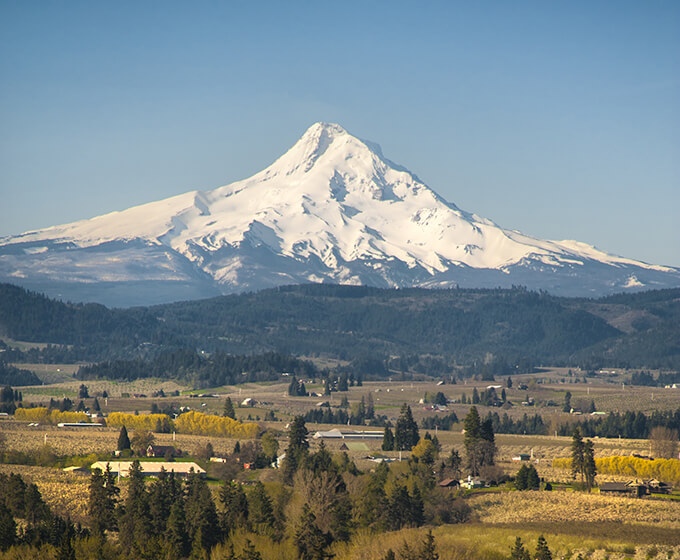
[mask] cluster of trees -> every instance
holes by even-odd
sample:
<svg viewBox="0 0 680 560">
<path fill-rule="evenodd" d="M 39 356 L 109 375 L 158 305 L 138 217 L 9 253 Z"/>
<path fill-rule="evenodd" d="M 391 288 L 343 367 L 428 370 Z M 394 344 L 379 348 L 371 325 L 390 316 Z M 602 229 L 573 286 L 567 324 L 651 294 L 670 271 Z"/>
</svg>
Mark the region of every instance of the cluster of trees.
<svg viewBox="0 0 680 560">
<path fill-rule="evenodd" d="M 243 423 L 228 417 L 222 417 L 200 413 L 195 411 L 190 411 L 180 415 L 174 422 L 174 427 L 177 432 L 199 435 L 203 435 L 249 439 L 257 437 L 259 430 L 258 424 L 254 423 Z"/>
<path fill-rule="evenodd" d="M 549 548 L 546 540 L 542 534 L 538 538 L 535 551 L 532 555 L 526 548 L 520 537 L 516 537 L 515 542 L 511 548 L 509 560 L 552 560 L 552 554 Z"/>
<path fill-rule="evenodd" d="M 4 412 L 9 414 L 13 414 L 17 407 L 21 405 L 23 398 L 22 394 L 19 390 L 13 389 L 10 385 L 6 385 L 0 389 L 0 412 Z"/>
<path fill-rule="evenodd" d="M 385 427 L 382 446 L 382 450 L 389 451 L 395 450 L 402 451 L 410 451 L 413 447 L 417 445 L 420 439 L 418 426 L 413 417 L 410 406 L 404 403 L 402 407 L 393 432 L 389 426 Z"/>
<path fill-rule="evenodd" d="M 658 387 L 659 386 L 663 387 L 674 384 L 680 383 L 680 373 L 677 372 L 667 373 L 660 372 L 656 378 L 655 378 L 651 372 L 642 370 L 641 371 L 633 373 L 631 377 L 631 384 L 634 385 Z"/>
<path fill-rule="evenodd" d="M 472 395 L 467 404 L 471 404 L 475 405 L 478 404 L 486 406 L 501 406 L 506 400 L 506 396 L 505 389 L 502 389 L 501 397 L 497 396 L 496 390 L 492 387 L 483 390 L 480 394 L 475 386 L 473 389 Z M 464 393 L 462 396 L 462 401 L 464 404 L 467 400 Z"/>
<path fill-rule="evenodd" d="M 429 430 L 436 429 L 449 431 L 453 425 L 458 423 L 460 421 L 454 411 L 445 415 L 428 416 L 422 419 L 420 426 L 423 429 Z"/>
<path fill-rule="evenodd" d="M 657 410 L 648 415 L 641 412 L 628 411 L 624 413 L 613 412 L 602 418 L 583 419 L 575 423 L 561 425 L 558 429 L 559 435 L 570 435 L 575 425 L 581 432 L 585 437 L 602 437 L 613 438 L 620 437 L 634 439 L 647 439 L 652 429 L 657 426 L 680 431 L 680 407 L 676 410 Z"/>
<path fill-rule="evenodd" d="M 6 363 L 0 359 L 0 385 L 16 385 L 20 386 L 37 385 L 41 384 L 40 380 L 34 373 L 27 370 L 17 368 Z M 0 353 L 0 357 L 1 357 L 3 353 Z"/>
<path fill-rule="evenodd" d="M 655 411 L 648 415 L 642 412 L 634 412 L 630 411 L 622 413 L 613 412 L 604 417 L 583 419 L 560 424 L 557 428 L 558 434 L 565 436 L 572 435 L 576 426 L 584 437 L 606 437 L 610 438 L 621 437 L 633 439 L 648 439 L 656 428 L 661 428 L 680 432 L 680 408 L 674 411 L 670 410 Z M 514 420 L 505 412 L 502 416 L 497 412 L 488 412 L 484 420 L 492 423 L 493 433 L 537 435 L 545 435 L 549 433 L 549 425 L 540 414 L 529 415 L 525 413 L 520 419 Z M 425 417 L 421 422 L 421 427 L 425 429 L 440 429 L 449 430 L 458 420 L 454 412 L 446 416 L 433 416 Z"/>
<path fill-rule="evenodd" d="M 302 379 L 297 379 L 297 377 L 293 376 L 289 384 L 288 389 L 288 395 L 293 396 L 308 396 L 309 394 Z"/>
<path fill-rule="evenodd" d="M 50 409 L 45 407 L 24 408 L 20 407 L 15 410 L 15 419 L 20 421 L 48 423 L 54 425 L 64 422 L 90 422 L 89 416 L 83 412 L 62 412 L 56 409 Z"/>
<path fill-rule="evenodd" d="M 482 422 L 477 409 L 474 405 L 464 420 L 464 444 L 466 452 L 467 462 L 467 466 L 470 472 L 474 476 L 479 476 L 481 467 L 494 465 L 497 449 L 495 445 L 495 439 L 492 422 L 488 418 Z"/>
<path fill-rule="evenodd" d="M 621 475 L 638 478 L 655 478 L 675 485 L 680 484 L 680 460 L 676 459 L 654 459 L 652 460 L 643 458 L 626 456 L 613 456 L 609 457 L 595 458 L 595 464 L 596 472 L 606 474 Z M 553 465 L 557 468 L 572 469 L 573 462 L 571 458 L 558 458 L 553 461 Z"/>
<path fill-rule="evenodd" d="M 137 431 L 152 431 L 158 433 L 171 433 L 174 423 L 168 415 L 162 414 L 137 414 L 118 412 L 111 412 L 106 420 L 109 427 L 125 427 Z"/>
<path fill-rule="evenodd" d="M 448 402 L 448 399 L 444 393 L 439 391 L 435 393 L 430 393 L 426 392 L 423 398 L 423 402 L 430 403 L 441 406 L 446 406 Z"/>
<path fill-rule="evenodd" d="M 573 477 L 580 475 L 581 482 L 590 491 L 595 484 L 595 478 L 597 474 L 597 470 L 594 455 L 594 446 L 591 440 L 583 440 L 579 429 L 575 428 L 572 436 L 571 455 L 571 469 Z"/>
<path fill-rule="evenodd" d="M 548 432 L 548 426 L 544 421 L 542 417 L 538 414 L 530 416 L 525 413 L 521 419 L 515 420 L 511 419 L 506 412 L 502 417 L 496 412 L 489 412 L 486 417 L 486 420 L 491 420 L 494 433 L 513 434 L 540 435 L 546 435 Z"/>
<path fill-rule="evenodd" d="M 538 489 L 540 485 L 540 479 L 534 465 L 522 465 L 515 476 L 514 485 L 516 489 L 520 491 Z"/>
<path fill-rule="evenodd" d="M 254 423 L 242 423 L 228 416 L 209 415 L 194 411 L 189 411 L 180 415 L 174 420 L 164 414 L 135 414 L 116 412 L 110 414 L 107 422 L 109 427 L 126 427 L 136 431 L 151 431 L 159 433 L 168 433 L 172 431 L 191 434 L 224 437 L 242 438 L 247 439 L 257 437 L 260 427 Z"/>
<path fill-rule="evenodd" d="M 211 387 L 242 382 L 276 380 L 285 372 L 304 377 L 315 377 L 319 372 L 311 361 L 298 359 L 289 355 L 273 352 L 254 355 L 231 355 L 218 352 L 207 357 L 192 350 L 178 350 L 163 353 L 150 360 L 139 358 L 135 360 L 116 360 L 81 367 L 76 375 L 80 380 L 100 378 L 132 380 L 151 377 L 182 379 L 188 381 L 195 387 Z"/>
<path fill-rule="evenodd" d="M 263 557 L 252 542 L 272 548 L 286 542 L 294 548 L 298 558 L 312 560 L 331 557 L 329 547 L 334 542 L 347 541 L 355 531 L 365 528 L 381 531 L 420 526 L 427 522 L 465 522 L 471 511 L 462 501 L 437 488 L 430 469 L 411 462 L 403 473 L 395 473 L 384 463 L 372 473 L 362 475 L 345 454 L 333 457 L 323 445 L 314 454 L 308 451 L 304 421 L 298 416 L 291 425 L 287 455 L 294 458 L 287 468 L 294 464 L 288 484 L 271 483 L 266 486 L 259 482 L 249 487 L 227 480 L 214 498 L 205 481 L 194 474 L 182 482 L 172 473 L 163 473 L 155 480 L 146 483 L 137 462 L 132 464 L 126 500 L 121 500 L 115 479 L 110 472 L 95 471 L 90 479 L 89 504 L 90 528 L 99 545 L 99 557 L 105 549 L 108 558 L 166 558 L 170 559 L 210 557 L 253 560 Z M 437 558 L 434 540 L 430 534 L 415 549 L 405 545 L 399 551 L 400 557 Z M 348 481 L 355 479 L 350 493 Z M 109 539 L 112 533 L 118 533 L 117 539 Z"/>
<path fill-rule="evenodd" d="M 388 424 L 388 418 L 384 415 L 376 415 L 372 397 L 370 394 L 367 400 L 362 396 L 361 401 L 354 403 L 348 412 L 342 408 L 334 410 L 327 406 L 323 406 L 307 411 L 304 416 L 306 422 L 330 424 L 384 426 Z"/>
<path fill-rule="evenodd" d="M 470 365 L 463 368 L 460 374 L 464 377 L 470 377 L 475 376 L 481 379 L 493 381 L 496 377 L 514 374 L 532 373 L 536 370 L 531 359 L 525 356 L 518 356 L 513 358 L 503 355 L 488 355 L 482 360 L 474 360 Z"/>
</svg>

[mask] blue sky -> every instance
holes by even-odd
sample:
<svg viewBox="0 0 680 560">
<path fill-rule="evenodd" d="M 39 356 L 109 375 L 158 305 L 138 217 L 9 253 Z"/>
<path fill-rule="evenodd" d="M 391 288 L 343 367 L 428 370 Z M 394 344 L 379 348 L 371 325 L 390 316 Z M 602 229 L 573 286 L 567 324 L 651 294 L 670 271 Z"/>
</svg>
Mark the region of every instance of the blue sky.
<svg viewBox="0 0 680 560">
<path fill-rule="evenodd" d="M 0 236 L 91 217 L 195 189 L 211 189 L 248 176 L 271 164 L 315 121 L 338 122 L 356 136 L 378 142 L 386 156 L 411 170 L 449 201 L 509 228 L 546 239 L 580 239 L 606 251 L 659 264 L 680 266 L 680 3 L 676 1 L 464 2 L 78 2 L 0 0 Z"/>
</svg>

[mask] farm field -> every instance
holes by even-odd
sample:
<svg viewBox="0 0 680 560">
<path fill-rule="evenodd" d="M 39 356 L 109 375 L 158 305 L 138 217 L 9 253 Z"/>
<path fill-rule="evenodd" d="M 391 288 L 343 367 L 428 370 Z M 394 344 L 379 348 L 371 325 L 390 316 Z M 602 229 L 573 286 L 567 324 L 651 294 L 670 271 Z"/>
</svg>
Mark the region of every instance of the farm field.
<svg viewBox="0 0 680 560">
<path fill-rule="evenodd" d="M 589 417 L 561 411 L 567 390 L 575 407 L 593 404 L 601 412 L 673 410 L 680 404 L 677 392 L 657 388 L 627 387 L 602 379 L 588 379 L 588 383 L 565 383 L 566 371 L 556 369 L 536 374 L 513 377 L 513 388 L 505 387 L 506 379 L 498 380 L 511 404 L 501 408 L 476 405 L 482 418 L 488 413 L 507 414 L 514 421 L 539 413 L 553 435 L 495 434 L 496 456 L 495 472 L 513 478 L 521 465 L 512 458 L 522 454 L 530 455 L 539 477 L 558 485 L 554 491 L 513 491 L 510 482 L 493 491 L 472 492 L 463 499 L 470 508 L 469 523 L 431 527 L 441 560 L 467 558 L 506 558 L 517 535 L 532 551 L 539 535 L 545 535 L 555 558 L 629 559 L 650 560 L 655 556 L 680 560 L 680 500 L 637 499 L 572 491 L 573 477 L 568 470 L 553 468 L 553 459 L 571 456 L 572 437 L 556 435 L 557 426 Z M 86 381 L 90 397 L 82 400 L 91 407 L 96 396 L 103 413 L 122 412 L 143 415 L 155 410 L 184 407 L 206 414 L 222 415 L 227 395 L 234 403 L 237 420 L 259 423 L 261 430 L 268 430 L 278 441 L 280 453 L 288 447 L 288 429 L 294 417 L 317 409 L 325 401 L 336 411 L 344 398 L 350 411 L 371 398 L 377 415 L 385 415 L 394 426 L 404 402 L 411 407 L 415 421 L 455 413 L 460 421 L 447 430 L 428 430 L 441 444 L 440 458 L 448 457 L 453 449 L 462 457 L 466 456 L 462 422 L 472 405 L 459 402 L 487 389 L 491 383 L 478 381 L 441 385 L 433 381 L 370 381 L 327 396 L 289 396 L 287 380 L 196 390 L 174 381 L 146 379 L 133 382 Z M 46 449 L 77 464 L 86 462 L 86 454 L 108 455 L 116 449 L 120 429 L 113 426 L 83 430 L 0 419 L 0 438 L 6 449 L 37 454 Z M 55 467 L 0 464 L 0 473 L 19 473 L 28 482 L 36 483 L 46 503 L 57 512 L 85 525 L 89 522 L 88 509 L 89 475 L 66 473 Z M 429 530 L 423 527 L 375 534 L 358 530 L 347 543 L 336 542 L 328 549 L 338 559 L 362 558 L 382 560 L 388 548 L 399 549 L 406 541 L 417 547 Z M 39 368 L 33 370 L 45 380 L 44 386 L 20 387 L 25 407 L 68 398 L 76 405 L 82 381 L 72 378 L 77 366 L 62 365 Z M 216 455 L 228 456 L 234 451 L 237 439 L 174 433 L 153 433 L 156 444 L 178 447 L 192 458 L 211 445 Z M 595 457 L 649 455 L 651 447 L 647 439 L 592 438 Z M 382 451 L 382 439 L 364 440 L 363 450 L 345 450 L 348 456 L 362 473 L 373 473 L 378 466 L 370 457 L 377 455 L 407 461 L 410 452 Z M 264 560 L 297 557 L 289 542 L 275 543 L 249 534 Z M 310 453 L 318 452 L 322 440 L 312 437 L 317 430 L 341 429 L 382 431 L 382 427 L 308 423 Z M 272 468 L 239 473 L 239 482 L 263 481 L 269 489 L 281 486 L 281 474 Z M 427 395 L 441 392 L 454 403 L 438 413 L 419 401 Z M 209 484 L 213 499 L 217 499 L 221 483 L 211 466 Z M 330 454 L 340 453 L 343 440 L 324 440 Z M 597 481 L 628 481 L 628 477 L 598 474 Z M 246 535 L 236 532 L 231 541 L 238 547 L 246 547 Z M 322 393 L 322 384 L 305 379 L 307 391 Z M 127 495 L 128 480 L 119 480 L 123 498 Z M 406 464 L 393 464 L 397 472 L 408 473 Z M 529 396 L 536 406 L 522 406 Z M 246 399 L 253 399 L 253 406 L 240 405 Z"/>
</svg>

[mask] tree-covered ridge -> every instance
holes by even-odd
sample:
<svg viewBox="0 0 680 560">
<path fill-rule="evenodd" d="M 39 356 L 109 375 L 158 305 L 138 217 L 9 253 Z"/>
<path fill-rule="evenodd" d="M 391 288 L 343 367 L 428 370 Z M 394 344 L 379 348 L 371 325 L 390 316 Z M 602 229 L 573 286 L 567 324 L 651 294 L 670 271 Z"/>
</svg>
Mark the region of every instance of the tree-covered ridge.
<svg viewBox="0 0 680 560">
<path fill-rule="evenodd" d="M 258 343 L 288 349 L 294 353 L 330 353 L 349 358 L 362 354 L 432 353 L 463 357 L 473 357 L 490 349 L 495 353 L 543 355 L 567 354 L 619 333 L 604 321 L 584 311 L 568 309 L 558 298 L 521 289 L 509 290 L 385 290 L 361 287 L 312 285 L 269 290 L 256 293 L 156 307 L 166 323 L 194 328 L 195 335 L 216 345 L 215 336 L 228 336 L 227 328 L 240 331 L 242 344 L 250 339 L 252 331 L 267 334 Z M 201 317 L 201 325 L 195 325 L 196 317 Z"/>
<path fill-rule="evenodd" d="M 490 353 L 513 363 L 521 361 L 615 367 L 680 368 L 680 289 L 615 296 L 598 300 L 559 298 L 521 288 L 508 289 L 392 290 L 362 287 L 325 285 L 290 286 L 258 292 L 144 308 L 110 310 L 102 306 L 64 304 L 7 284 L 0 286 L 0 333 L 15 339 L 56 343 L 70 346 L 27 352 L 24 359 L 35 361 L 111 360 L 123 356 L 149 357 L 180 348 L 199 348 L 208 352 L 243 354 L 270 352 L 299 355 L 324 355 L 349 360 L 384 361 L 389 356 L 430 356 L 427 370 L 433 365 L 446 371 L 449 363 L 468 364 Z"/>
<path fill-rule="evenodd" d="M 136 308 L 124 310 L 110 309 L 98 304 L 77 304 L 61 302 L 10 284 L 0 284 L 0 334 L 18 340 L 72 345 L 101 344 L 125 346 L 154 341 L 162 325 L 146 308 Z"/>
</svg>

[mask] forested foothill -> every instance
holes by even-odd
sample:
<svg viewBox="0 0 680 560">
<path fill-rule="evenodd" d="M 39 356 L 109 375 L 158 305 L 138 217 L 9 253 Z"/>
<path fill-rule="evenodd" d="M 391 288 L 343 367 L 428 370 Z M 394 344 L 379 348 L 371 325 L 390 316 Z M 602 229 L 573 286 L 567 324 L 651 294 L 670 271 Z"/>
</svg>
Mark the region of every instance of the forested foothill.
<svg viewBox="0 0 680 560">
<path fill-rule="evenodd" d="M 536 363 L 579 365 L 586 369 L 620 367 L 680 369 L 680 290 L 672 289 L 614 296 L 595 300 L 556 297 L 523 289 L 460 289 L 438 290 L 414 289 L 395 290 L 335 285 L 302 285 L 145 308 L 109 309 L 97 304 L 75 304 L 59 302 L 8 284 L 0 284 L 0 334 L 11 339 L 50 344 L 46 347 L 14 352 L 12 361 L 72 363 L 76 361 L 107 361 L 134 356 L 146 359 L 168 351 L 186 348 L 243 355 L 271 352 L 301 356 L 328 356 L 347 361 L 356 373 L 400 371 L 434 373 L 447 373 L 453 364 L 470 367 L 476 374 L 499 375 L 518 370 L 529 371 Z M 483 357 L 489 353 L 497 358 L 491 365 Z"/>
</svg>

